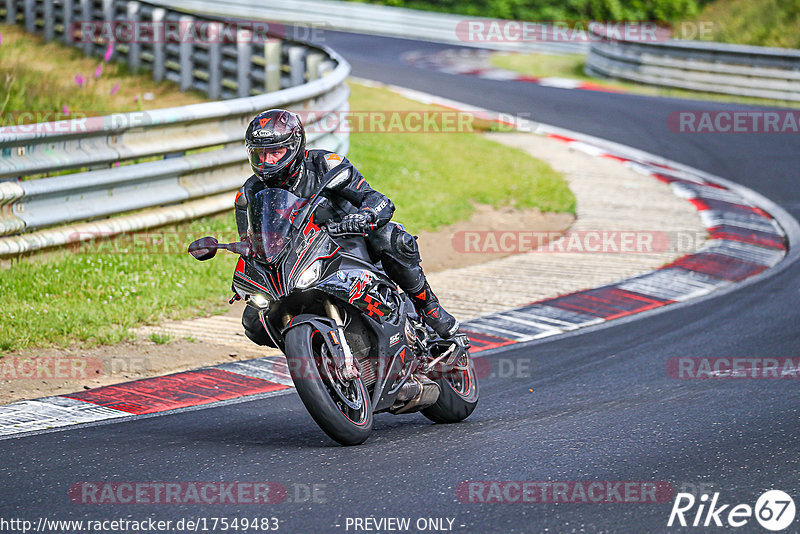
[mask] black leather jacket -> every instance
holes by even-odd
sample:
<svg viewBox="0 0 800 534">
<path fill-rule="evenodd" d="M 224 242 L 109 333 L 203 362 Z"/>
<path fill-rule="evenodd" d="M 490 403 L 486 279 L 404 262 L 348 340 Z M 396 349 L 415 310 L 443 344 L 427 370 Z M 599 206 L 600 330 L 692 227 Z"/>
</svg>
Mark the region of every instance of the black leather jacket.
<svg viewBox="0 0 800 534">
<path fill-rule="evenodd" d="M 377 217 L 374 223 L 377 228 L 386 224 L 392 217 L 395 207 L 390 199 L 370 186 L 359 172 L 347 159 L 327 150 L 307 150 L 299 176 L 287 184 L 285 188 L 298 197 L 308 198 L 317 190 L 325 173 L 343 163 L 349 171 L 344 177 L 333 182 L 321 193 L 328 201 L 320 211 L 321 217 L 317 220 L 322 224 L 330 220 L 338 221 L 346 215 L 361 210 L 372 210 Z M 247 208 L 254 195 L 265 188 L 265 184 L 253 174 L 240 189 L 236 197 L 236 220 L 240 238 L 244 239 L 248 229 Z"/>
</svg>

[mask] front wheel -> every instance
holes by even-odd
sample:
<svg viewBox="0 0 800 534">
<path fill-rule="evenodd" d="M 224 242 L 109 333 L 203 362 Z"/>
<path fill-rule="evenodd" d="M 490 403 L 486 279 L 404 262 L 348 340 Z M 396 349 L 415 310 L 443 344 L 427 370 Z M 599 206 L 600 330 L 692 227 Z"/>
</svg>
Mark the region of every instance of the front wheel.
<svg viewBox="0 0 800 534">
<path fill-rule="evenodd" d="M 363 443 L 370 435 L 373 422 L 373 414 L 369 395 L 361 379 L 343 381 L 337 378 L 334 361 L 319 331 L 309 324 L 301 324 L 291 329 L 286 335 L 285 352 L 289 369 L 295 386 L 302 401 L 315 422 L 333 439 L 343 445 L 357 445 Z"/>
<path fill-rule="evenodd" d="M 464 420 L 474 411 L 479 399 L 479 394 L 477 378 L 469 354 L 465 353 L 456 364 L 453 370 L 434 380 L 439 385 L 440 394 L 436 403 L 428 408 L 421 410 L 422 414 L 435 423 L 455 423 Z"/>
</svg>

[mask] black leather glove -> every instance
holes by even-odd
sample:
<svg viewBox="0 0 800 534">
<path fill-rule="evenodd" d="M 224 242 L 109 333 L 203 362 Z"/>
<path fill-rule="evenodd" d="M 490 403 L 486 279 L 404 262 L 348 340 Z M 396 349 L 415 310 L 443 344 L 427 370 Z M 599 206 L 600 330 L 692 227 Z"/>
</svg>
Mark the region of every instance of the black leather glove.
<svg viewBox="0 0 800 534">
<path fill-rule="evenodd" d="M 373 218 L 372 216 L 374 212 L 364 210 L 353 214 L 349 214 L 342 219 L 339 225 L 339 229 L 343 232 L 350 233 L 363 233 L 370 229 Z"/>
</svg>

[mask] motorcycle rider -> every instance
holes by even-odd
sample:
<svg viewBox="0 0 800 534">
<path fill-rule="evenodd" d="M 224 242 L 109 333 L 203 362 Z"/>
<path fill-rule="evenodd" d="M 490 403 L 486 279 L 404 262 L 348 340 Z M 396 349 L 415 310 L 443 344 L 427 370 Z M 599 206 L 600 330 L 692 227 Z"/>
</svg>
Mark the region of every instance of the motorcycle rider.
<svg viewBox="0 0 800 534">
<path fill-rule="evenodd" d="M 245 134 L 245 142 L 253 174 L 244 184 L 236 195 L 235 210 L 240 239 L 245 239 L 248 229 L 247 206 L 257 192 L 266 188 L 282 188 L 301 198 L 309 198 L 318 187 L 323 176 L 338 165 L 343 169 L 321 194 L 328 199 L 329 222 L 339 222 L 341 231 L 364 234 L 372 261 L 380 260 L 386 273 L 408 294 L 421 317 L 440 337 L 447 339 L 457 335 L 459 322 L 443 308 L 429 286 L 420 264 L 421 260 L 415 237 L 411 236 L 401 225 L 390 221 L 395 208 L 391 200 L 381 193 L 372 189 L 359 172 L 346 158 L 326 150 L 307 150 L 304 128 L 298 115 L 280 108 L 260 112 L 250 123 Z M 261 345 L 272 345 L 259 320 L 257 312 L 246 306 L 242 319 L 246 335 L 254 342 Z"/>
</svg>

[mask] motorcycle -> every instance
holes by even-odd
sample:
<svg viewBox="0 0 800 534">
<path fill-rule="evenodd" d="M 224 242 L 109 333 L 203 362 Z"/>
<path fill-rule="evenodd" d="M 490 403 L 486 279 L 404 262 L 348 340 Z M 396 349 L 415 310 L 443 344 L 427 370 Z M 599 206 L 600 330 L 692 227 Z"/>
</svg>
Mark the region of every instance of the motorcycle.
<svg viewBox="0 0 800 534">
<path fill-rule="evenodd" d="M 284 353 L 292 380 L 305 407 L 322 430 L 341 445 L 361 445 L 371 434 L 374 413 L 401 414 L 419 412 L 435 423 L 454 423 L 469 417 L 479 401 L 478 381 L 469 354 L 469 341 L 463 334 L 447 340 L 440 338 L 421 320 L 411 301 L 386 274 L 378 263 L 371 262 L 363 234 L 343 233 L 336 222 L 318 223 L 324 219 L 324 187 L 348 170 L 338 166 L 327 173 L 313 195 L 305 200 L 283 189 L 268 188 L 256 193 L 248 208 L 249 230 L 243 241 L 224 244 L 209 236 L 196 240 L 189 247 L 189 254 L 201 261 L 212 259 L 220 248 L 240 255 L 234 271 L 231 302 L 241 299 L 256 310 L 272 344 Z"/>
</svg>

